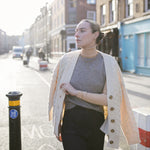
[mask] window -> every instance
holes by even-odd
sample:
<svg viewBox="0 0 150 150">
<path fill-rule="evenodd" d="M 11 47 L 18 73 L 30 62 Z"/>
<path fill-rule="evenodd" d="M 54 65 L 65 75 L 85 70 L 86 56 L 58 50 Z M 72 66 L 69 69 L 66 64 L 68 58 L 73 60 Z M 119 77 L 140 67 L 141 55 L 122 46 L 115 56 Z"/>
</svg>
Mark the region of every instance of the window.
<svg viewBox="0 0 150 150">
<path fill-rule="evenodd" d="M 57 2 L 57 9 L 59 9 L 59 0 Z"/>
<path fill-rule="evenodd" d="M 150 67 L 150 41 L 149 43 L 150 39 L 150 33 L 146 33 L 144 34 L 145 33 L 138 35 L 138 46 L 137 44 L 138 49 L 137 60 L 137 62 L 138 60 L 137 65 L 142 66 L 146 66 Z"/>
<path fill-rule="evenodd" d="M 73 8 L 77 7 L 76 6 L 76 3 L 70 3 L 70 7 Z"/>
<path fill-rule="evenodd" d="M 64 18 L 63 13 L 62 11 L 61 18 L 61 24 L 63 24 L 63 16 Z"/>
<path fill-rule="evenodd" d="M 54 3 L 54 12 L 53 15 L 56 11 L 56 5 Z"/>
<path fill-rule="evenodd" d="M 59 16 L 57 16 L 57 28 L 60 24 L 59 19 Z"/>
<path fill-rule="evenodd" d="M 145 12 L 150 11 L 150 0 L 145 0 Z"/>
<path fill-rule="evenodd" d="M 96 0 L 87 0 L 87 4 L 96 4 Z"/>
<path fill-rule="evenodd" d="M 104 25 L 105 24 L 105 20 L 106 10 L 106 5 L 102 5 L 100 11 L 101 9 L 101 15 L 100 13 L 101 19 L 101 25 Z"/>
<path fill-rule="evenodd" d="M 57 38 L 57 51 L 59 51 L 59 38 Z"/>
<path fill-rule="evenodd" d="M 150 39 L 150 33 L 147 33 L 146 38 L 146 66 L 149 66 L 150 68 L 150 41 L 149 43 Z"/>
<path fill-rule="evenodd" d="M 87 19 L 88 19 L 96 21 L 96 14 L 95 16 L 96 12 L 94 11 L 87 11 Z"/>
<path fill-rule="evenodd" d="M 75 49 L 76 47 L 75 48 L 75 43 L 71 43 L 69 44 L 71 49 Z"/>
<path fill-rule="evenodd" d="M 77 3 L 76 0 L 70 0 L 69 2 L 70 8 L 76 8 L 77 7 Z"/>
<path fill-rule="evenodd" d="M 134 16 L 133 15 L 133 0 L 126 0 L 126 17 Z"/>
<path fill-rule="evenodd" d="M 76 16 L 77 18 L 76 13 L 72 12 L 71 12 L 69 14 L 69 23 L 72 24 L 76 23 Z"/>
<path fill-rule="evenodd" d="M 68 16 L 69 24 L 73 24 L 76 23 L 76 22 L 77 18 L 76 20 L 77 15 L 76 17 L 77 12 L 76 14 L 77 8 L 77 0 L 69 0 L 68 6 L 69 6 L 68 12 Z"/>
<path fill-rule="evenodd" d="M 57 39 L 55 39 L 54 42 L 54 48 L 56 52 L 57 46 Z"/>
<path fill-rule="evenodd" d="M 56 23 L 56 19 L 55 17 L 54 24 L 54 28 L 56 28 L 57 24 Z"/>
<path fill-rule="evenodd" d="M 137 58 L 138 56 L 137 62 L 138 60 L 137 65 L 140 66 L 144 66 L 144 34 L 140 34 L 139 36 L 138 34 L 138 52 L 137 56 L 138 54 Z"/>
<path fill-rule="evenodd" d="M 109 3 L 109 21 L 110 23 L 115 21 L 115 0 L 111 0 Z"/>
</svg>

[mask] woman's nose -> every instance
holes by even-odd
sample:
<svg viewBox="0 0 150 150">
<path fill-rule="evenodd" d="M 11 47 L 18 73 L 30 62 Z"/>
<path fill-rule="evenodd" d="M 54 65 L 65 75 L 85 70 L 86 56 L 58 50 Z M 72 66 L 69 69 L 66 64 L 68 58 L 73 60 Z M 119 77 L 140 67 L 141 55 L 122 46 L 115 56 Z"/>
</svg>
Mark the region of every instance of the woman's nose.
<svg viewBox="0 0 150 150">
<path fill-rule="evenodd" d="M 78 37 L 79 36 L 77 31 L 75 34 L 75 37 Z"/>
</svg>

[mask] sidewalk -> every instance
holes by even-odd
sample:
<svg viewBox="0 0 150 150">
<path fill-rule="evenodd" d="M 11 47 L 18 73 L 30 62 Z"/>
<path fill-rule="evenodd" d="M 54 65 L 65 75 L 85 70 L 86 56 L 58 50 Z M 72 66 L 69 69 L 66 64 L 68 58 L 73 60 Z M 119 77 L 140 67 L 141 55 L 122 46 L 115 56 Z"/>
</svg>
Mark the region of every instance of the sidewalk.
<svg viewBox="0 0 150 150">
<path fill-rule="evenodd" d="M 60 58 L 48 58 L 48 68 L 51 68 L 55 66 Z M 38 65 L 39 62 L 39 57 L 36 56 L 32 56 L 31 59 L 31 61 L 34 61 L 38 66 L 39 64 Z"/>
<path fill-rule="evenodd" d="M 150 107 L 150 77 L 128 73 L 123 73 L 123 76 L 126 88 L 128 92 L 129 98 L 132 108 L 145 107 Z"/>
</svg>

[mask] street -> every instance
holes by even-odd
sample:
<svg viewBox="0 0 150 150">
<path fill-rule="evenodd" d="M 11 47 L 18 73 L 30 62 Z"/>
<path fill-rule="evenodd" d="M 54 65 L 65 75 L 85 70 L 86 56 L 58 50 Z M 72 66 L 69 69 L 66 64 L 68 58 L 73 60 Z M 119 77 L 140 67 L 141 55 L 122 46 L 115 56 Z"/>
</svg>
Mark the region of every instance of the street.
<svg viewBox="0 0 150 150">
<path fill-rule="evenodd" d="M 50 68 L 46 71 L 39 71 L 38 61 L 34 61 L 31 57 L 31 61 L 28 67 L 23 65 L 22 59 L 12 59 L 11 54 L 7 55 L 0 56 L 0 68 L 1 72 L 0 85 L 0 107 L 1 105 L 0 114 L 1 119 L 0 124 L 0 150 L 9 150 L 9 140 L 8 105 L 8 99 L 5 95 L 11 91 L 19 91 L 24 94 L 20 97 L 21 112 L 22 146 L 22 150 L 62 150 L 62 146 L 60 142 L 58 142 L 53 134 L 52 125 L 48 120 L 48 101 L 49 89 L 49 85 L 52 69 Z M 51 65 L 54 66 L 54 64 Z"/>
<path fill-rule="evenodd" d="M 9 150 L 9 141 L 8 104 L 8 98 L 5 96 L 11 91 L 19 91 L 23 94 L 20 99 L 21 111 L 21 122 L 22 146 L 22 150 L 63 150 L 61 143 L 57 141 L 53 133 L 53 128 L 51 122 L 48 121 L 48 100 L 49 92 L 51 75 L 56 62 L 52 62 L 50 61 L 49 65 L 48 70 L 42 71 L 39 70 L 38 61 L 38 57 L 31 57 L 30 61 L 29 66 L 24 66 L 22 59 L 13 59 L 11 54 L 0 55 L 0 71 L 1 69 L 0 80 L 0 120 L 1 118 L 0 125 L 0 150 Z M 143 76 L 127 73 L 123 73 L 123 75 L 126 87 L 129 94 L 129 97 L 132 108 L 145 107 L 150 107 L 150 77 Z M 128 150 L 129 149 L 124 142 L 124 150 Z M 105 150 L 109 150 L 111 149 L 105 148 Z M 131 148 L 134 149 L 134 147 Z"/>
</svg>

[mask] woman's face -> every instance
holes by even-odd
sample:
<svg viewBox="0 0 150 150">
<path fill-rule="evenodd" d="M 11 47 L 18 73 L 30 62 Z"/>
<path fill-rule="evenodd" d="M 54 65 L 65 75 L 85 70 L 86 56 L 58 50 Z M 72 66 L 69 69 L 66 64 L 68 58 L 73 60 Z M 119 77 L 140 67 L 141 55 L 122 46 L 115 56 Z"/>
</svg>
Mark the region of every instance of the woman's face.
<svg viewBox="0 0 150 150">
<path fill-rule="evenodd" d="M 82 22 L 78 24 L 75 31 L 75 38 L 78 48 L 86 48 L 93 47 L 95 45 L 96 41 L 96 37 L 97 37 L 95 33 L 92 33 L 92 30 L 89 23 L 87 22 Z"/>
</svg>

